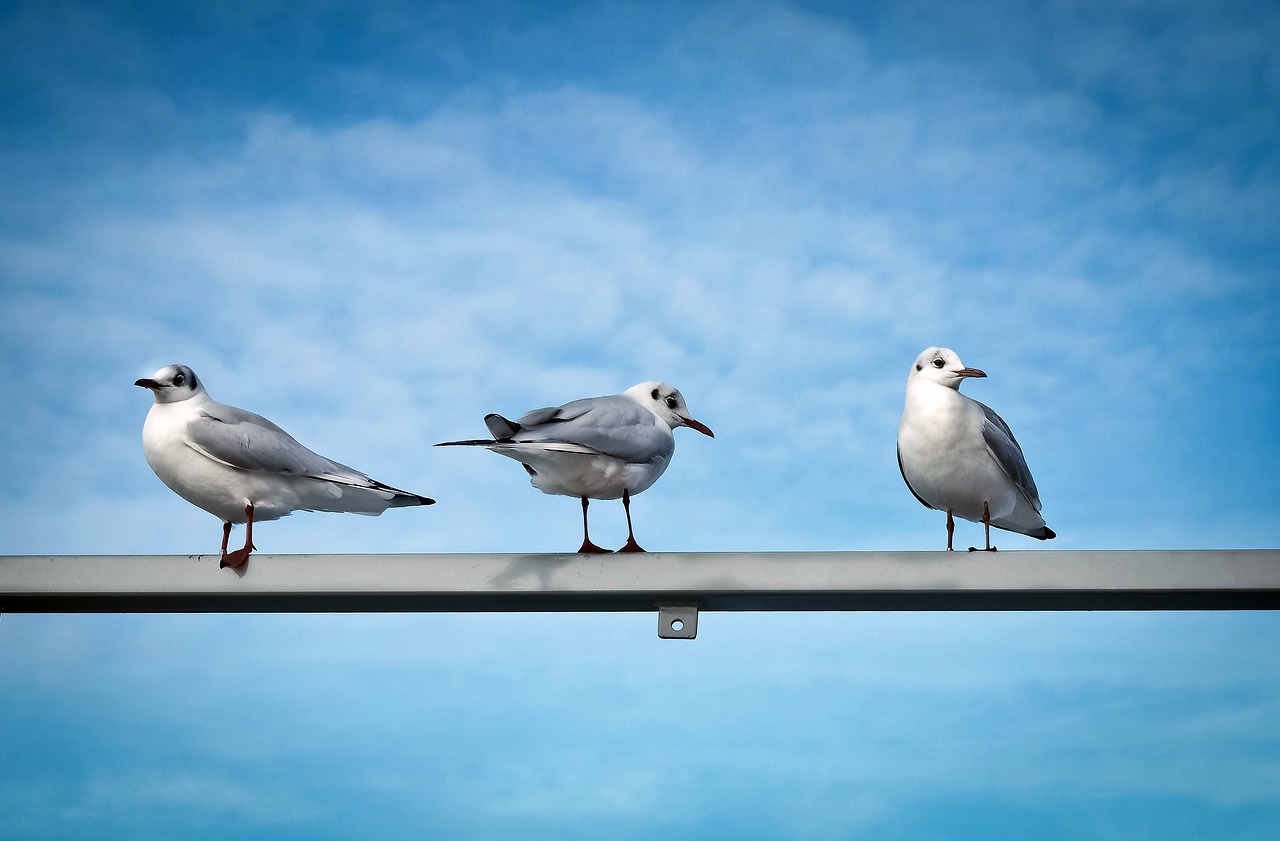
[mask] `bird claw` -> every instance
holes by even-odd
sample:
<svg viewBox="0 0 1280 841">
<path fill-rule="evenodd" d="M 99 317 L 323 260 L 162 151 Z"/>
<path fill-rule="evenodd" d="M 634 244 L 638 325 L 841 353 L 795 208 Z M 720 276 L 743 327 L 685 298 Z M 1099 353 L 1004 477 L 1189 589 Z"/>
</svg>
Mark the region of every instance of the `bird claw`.
<svg viewBox="0 0 1280 841">
<path fill-rule="evenodd" d="M 578 551 L 579 554 L 606 554 L 611 553 L 611 550 L 606 549 L 595 544 L 585 539 L 583 544 Z"/>
<path fill-rule="evenodd" d="M 972 546 L 968 548 L 968 552 L 975 552 L 982 551 L 993 552 L 997 551 L 997 547 L 991 546 L 984 549 L 980 549 Z"/>
</svg>

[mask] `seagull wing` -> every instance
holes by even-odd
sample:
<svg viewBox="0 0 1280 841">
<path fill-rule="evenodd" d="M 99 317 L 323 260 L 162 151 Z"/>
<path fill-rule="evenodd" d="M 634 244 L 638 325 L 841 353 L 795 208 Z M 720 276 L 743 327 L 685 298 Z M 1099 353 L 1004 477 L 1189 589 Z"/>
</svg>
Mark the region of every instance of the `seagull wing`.
<svg viewBox="0 0 1280 841">
<path fill-rule="evenodd" d="M 354 486 L 385 489 L 386 487 L 360 472 L 311 451 L 278 426 L 266 418 L 236 407 L 214 404 L 203 408 L 186 428 L 186 444 L 212 460 L 245 471 L 310 477 Z"/>
<path fill-rule="evenodd" d="M 1021 449 L 1008 425 L 994 410 L 978 401 L 973 401 L 982 409 L 983 417 L 982 433 L 988 452 L 1027 500 L 1037 513 L 1042 509 L 1036 486 Z"/>
<path fill-rule="evenodd" d="M 672 449 L 675 445 L 668 429 L 660 423 L 654 414 L 627 397 L 618 395 L 573 401 L 558 408 L 534 410 L 515 422 L 522 428 L 513 437 L 514 442 L 539 444 L 550 450 L 599 453 L 633 463 L 644 463 Z"/>
</svg>

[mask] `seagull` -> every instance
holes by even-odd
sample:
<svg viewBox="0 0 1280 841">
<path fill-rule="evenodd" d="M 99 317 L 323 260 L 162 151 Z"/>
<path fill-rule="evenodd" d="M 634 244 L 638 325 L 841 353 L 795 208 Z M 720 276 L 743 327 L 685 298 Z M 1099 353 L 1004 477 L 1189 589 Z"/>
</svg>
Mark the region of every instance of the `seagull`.
<svg viewBox="0 0 1280 841">
<path fill-rule="evenodd" d="M 576 400 L 561 406 L 533 410 L 514 422 L 498 414 L 487 414 L 483 420 L 494 438 L 444 442 L 435 446 L 480 446 L 523 463 L 533 485 L 545 493 L 578 497 L 582 504 L 584 539 L 579 553 L 608 553 L 590 540 L 587 521 L 588 500 L 622 499 L 628 527 L 628 540 L 618 552 L 644 552 L 634 537 L 630 512 L 630 497 L 649 488 L 664 472 L 674 454 L 674 427 L 685 426 L 714 438 L 712 430 L 690 416 L 681 392 L 662 382 L 648 381 L 631 387 L 621 394 Z"/>
<path fill-rule="evenodd" d="M 991 526 L 1046 540 L 1056 536 L 1040 515 L 1041 504 L 1034 481 L 1023 454 L 1008 425 L 992 409 L 959 393 L 962 380 L 988 376 L 979 369 L 965 367 L 954 350 L 931 346 L 917 357 L 908 375 L 904 411 L 900 422 L 897 445 L 898 464 L 908 487 L 922 505 L 947 512 L 947 550 L 951 551 L 955 516 L 984 524 L 987 551 L 996 551 L 989 540 Z"/>
<path fill-rule="evenodd" d="M 383 484 L 360 472 L 311 451 L 270 420 L 253 413 L 213 401 L 190 366 L 170 365 L 134 383 L 153 392 L 154 402 L 143 425 L 143 450 L 150 466 L 163 483 L 187 501 L 223 520 L 220 567 L 243 568 L 253 548 L 252 531 L 254 522 L 278 519 L 299 510 L 359 513 L 378 516 L 387 508 L 434 504 L 434 500 Z M 232 523 L 246 523 L 246 539 L 243 548 L 228 553 L 227 548 Z"/>
</svg>

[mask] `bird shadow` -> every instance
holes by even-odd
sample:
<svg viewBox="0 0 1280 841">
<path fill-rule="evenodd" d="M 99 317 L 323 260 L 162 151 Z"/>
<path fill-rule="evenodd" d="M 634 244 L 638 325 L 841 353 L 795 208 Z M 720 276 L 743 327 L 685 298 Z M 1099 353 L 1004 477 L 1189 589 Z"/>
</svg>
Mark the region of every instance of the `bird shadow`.
<svg viewBox="0 0 1280 841">
<path fill-rule="evenodd" d="M 536 589 L 549 590 L 555 589 L 554 582 L 557 571 L 574 563 L 583 556 L 576 553 L 569 554 L 537 554 L 517 556 L 511 560 L 505 568 L 490 580 L 496 589 L 517 589 L 528 588 L 531 583 L 536 583 Z M 600 555 L 601 559 L 609 555 Z"/>
</svg>

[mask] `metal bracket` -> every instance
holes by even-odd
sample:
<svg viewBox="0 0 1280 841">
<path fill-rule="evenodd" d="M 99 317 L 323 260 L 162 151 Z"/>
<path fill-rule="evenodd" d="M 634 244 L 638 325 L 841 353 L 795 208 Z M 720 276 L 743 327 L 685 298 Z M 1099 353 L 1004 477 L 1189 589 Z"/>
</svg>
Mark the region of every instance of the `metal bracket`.
<svg viewBox="0 0 1280 841">
<path fill-rule="evenodd" d="M 697 604 L 658 604 L 658 636 L 663 639 L 695 639 L 697 632 L 698 610 Z"/>
</svg>

